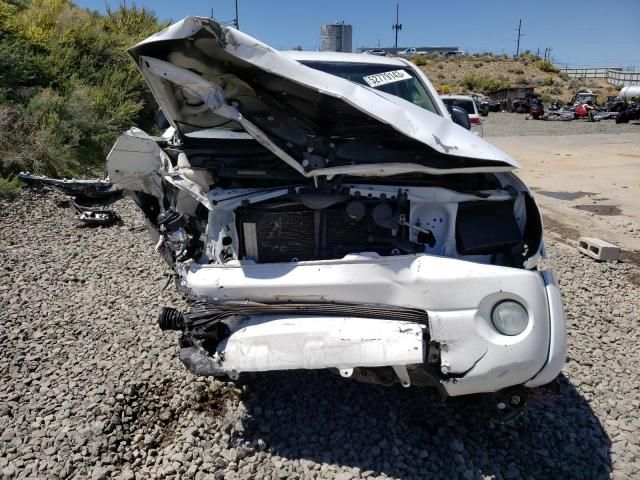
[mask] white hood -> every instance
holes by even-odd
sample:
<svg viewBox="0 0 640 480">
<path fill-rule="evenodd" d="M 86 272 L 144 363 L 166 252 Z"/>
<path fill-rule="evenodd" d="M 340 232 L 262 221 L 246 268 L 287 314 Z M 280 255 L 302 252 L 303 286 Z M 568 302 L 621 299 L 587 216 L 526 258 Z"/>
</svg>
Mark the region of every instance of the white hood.
<svg viewBox="0 0 640 480">
<path fill-rule="evenodd" d="M 305 66 L 244 33 L 207 18 L 188 17 L 136 45 L 129 50 L 172 126 L 181 135 L 212 128 L 241 128 L 304 176 L 344 174 L 383 176 L 413 171 L 433 174 L 507 171 L 519 167 L 518 163 L 503 152 L 450 120 L 397 97 Z"/>
</svg>

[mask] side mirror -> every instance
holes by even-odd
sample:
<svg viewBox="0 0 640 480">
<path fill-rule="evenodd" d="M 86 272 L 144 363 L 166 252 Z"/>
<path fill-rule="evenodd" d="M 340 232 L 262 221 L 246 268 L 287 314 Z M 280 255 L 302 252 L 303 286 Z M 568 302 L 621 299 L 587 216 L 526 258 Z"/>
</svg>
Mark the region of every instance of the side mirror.
<svg viewBox="0 0 640 480">
<path fill-rule="evenodd" d="M 154 123 L 156 127 L 162 130 L 163 130 L 167 129 L 170 125 L 164 113 L 161 109 L 158 109 L 155 115 L 154 119 Z"/>
<path fill-rule="evenodd" d="M 468 114 L 464 108 L 457 106 L 451 106 L 450 111 L 451 117 L 453 122 L 459 125 L 468 130 L 472 129 L 470 121 Z"/>
</svg>

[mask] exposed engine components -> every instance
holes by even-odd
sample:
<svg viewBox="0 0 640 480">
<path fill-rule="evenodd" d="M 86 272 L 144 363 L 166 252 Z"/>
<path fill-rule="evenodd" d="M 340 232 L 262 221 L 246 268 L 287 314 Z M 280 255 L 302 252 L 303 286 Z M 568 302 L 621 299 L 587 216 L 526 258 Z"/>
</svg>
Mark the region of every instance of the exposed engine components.
<svg viewBox="0 0 640 480">
<path fill-rule="evenodd" d="M 436 243 L 436 239 L 432 231 L 427 229 L 422 228 L 419 224 L 413 225 L 407 221 L 405 215 L 400 215 L 399 220 L 399 225 L 404 226 L 419 232 L 418 239 L 418 243 L 423 243 L 429 245 L 430 247 L 434 247 Z"/>
<path fill-rule="evenodd" d="M 161 239 L 166 247 L 178 257 L 184 253 L 188 244 L 189 238 L 184 228 L 186 224 L 186 219 L 183 214 L 168 210 L 160 213 L 157 220 Z"/>
<path fill-rule="evenodd" d="M 181 331 L 185 327 L 183 314 L 178 310 L 174 308 L 168 307 L 162 307 L 158 315 L 158 326 L 162 331 L 173 330 Z"/>
<path fill-rule="evenodd" d="M 349 218 L 358 221 L 363 219 L 366 213 L 366 208 L 363 202 L 359 200 L 353 200 L 347 204 L 346 211 Z"/>
<path fill-rule="evenodd" d="M 380 203 L 374 207 L 372 211 L 372 217 L 375 223 L 380 226 L 387 228 L 391 230 L 397 230 L 399 226 L 399 214 L 393 210 L 391 206 L 387 203 Z"/>
<path fill-rule="evenodd" d="M 409 230 L 399 225 L 400 216 L 408 216 L 410 205 L 406 194 L 399 190 L 396 194 L 362 195 L 360 191 L 351 191 L 345 187 L 338 186 L 331 188 L 325 185 L 318 188 L 306 188 L 287 193 L 286 199 L 270 200 L 253 204 L 246 204 L 235 210 L 240 250 L 240 259 L 249 259 L 260 263 L 271 262 L 291 262 L 318 259 L 340 258 L 352 253 L 373 252 L 382 256 L 423 253 L 425 245 L 411 240 Z"/>
</svg>

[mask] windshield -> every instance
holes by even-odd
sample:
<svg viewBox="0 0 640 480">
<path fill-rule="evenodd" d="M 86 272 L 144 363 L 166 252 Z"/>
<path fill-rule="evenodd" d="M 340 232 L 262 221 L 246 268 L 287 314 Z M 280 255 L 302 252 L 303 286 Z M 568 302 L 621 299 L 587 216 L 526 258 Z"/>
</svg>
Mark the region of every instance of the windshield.
<svg viewBox="0 0 640 480">
<path fill-rule="evenodd" d="M 359 84 L 368 86 L 402 98 L 433 113 L 440 114 L 432 98 L 424 85 L 416 76 L 415 72 L 407 68 L 393 66 L 362 63 L 331 62 L 313 61 L 302 61 L 301 63 L 314 69 L 338 76 Z"/>
<path fill-rule="evenodd" d="M 471 115 L 476 114 L 475 108 L 473 100 L 450 98 L 441 98 L 449 110 L 453 106 L 457 106 L 464 109 L 467 113 Z"/>
</svg>

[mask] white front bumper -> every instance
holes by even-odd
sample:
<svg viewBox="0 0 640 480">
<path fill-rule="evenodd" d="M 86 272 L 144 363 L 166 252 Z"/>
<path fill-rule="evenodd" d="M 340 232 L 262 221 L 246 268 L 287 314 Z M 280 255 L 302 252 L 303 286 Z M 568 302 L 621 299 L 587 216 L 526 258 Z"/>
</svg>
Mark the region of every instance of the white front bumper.
<svg viewBox="0 0 640 480">
<path fill-rule="evenodd" d="M 377 257 L 351 255 L 339 260 L 270 264 L 193 265 L 186 276 L 186 286 L 192 295 L 201 299 L 222 301 L 285 302 L 322 302 L 375 304 L 422 309 L 429 314 L 428 338 L 440 345 L 442 383 L 449 395 L 459 395 L 495 391 L 514 385 L 536 386 L 550 382 L 561 370 L 565 355 L 564 320 L 557 287 L 551 274 L 482 264 L 428 255 Z M 260 317 L 245 327 L 234 331 L 227 342 L 221 342 L 217 350 L 224 353 L 227 373 L 295 368 L 311 368 L 409 365 L 426 361 L 426 353 L 406 352 L 417 345 L 416 335 L 400 334 L 404 327 L 396 320 L 325 318 L 314 325 L 301 319 Z M 502 336 L 492 326 L 490 316 L 492 307 L 503 299 L 514 299 L 524 305 L 530 315 L 529 326 L 518 336 Z M 371 348 L 363 347 L 362 343 L 376 325 L 380 327 Z M 349 335 L 332 335 L 341 329 Z M 334 350 L 338 344 L 345 348 Z"/>
<path fill-rule="evenodd" d="M 216 360 L 208 366 L 213 371 L 234 376 L 240 373 L 297 369 L 311 369 L 336 368 L 349 376 L 354 368 L 420 364 L 424 362 L 424 336 L 426 325 L 402 321 L 350 317 L 294 316 L 279 317 L 270 315 L 245 319 L 234 330 L 231 335 L 218 344 Z"/>
</svg>

